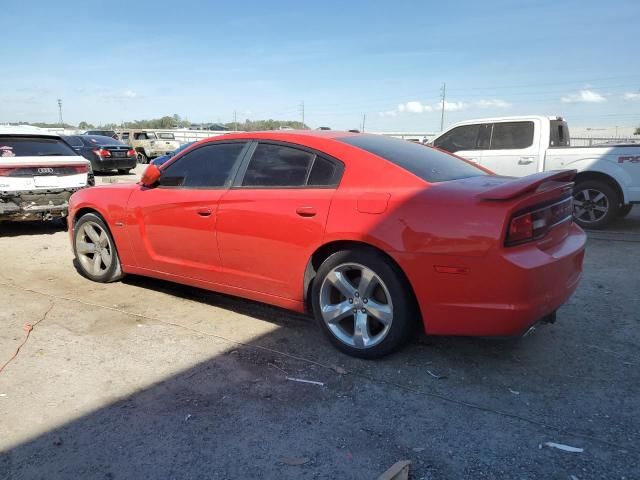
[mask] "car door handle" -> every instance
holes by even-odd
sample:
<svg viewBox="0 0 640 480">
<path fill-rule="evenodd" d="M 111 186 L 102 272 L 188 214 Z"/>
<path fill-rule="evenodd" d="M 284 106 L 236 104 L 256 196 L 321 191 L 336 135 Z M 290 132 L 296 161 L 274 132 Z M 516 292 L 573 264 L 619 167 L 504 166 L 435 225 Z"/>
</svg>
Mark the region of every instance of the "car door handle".
<svg viewBox="0 0 640 480">
<path fill-rule="evenodd" d="M 527 165 L 533 163 L 534 159 L 533 157 L 521 157 L 519 161 L 518 162 L 519 165 Z"/>
<path fill-rule="evenodd" d="M 317 212 L 315 208 L 311 206 L 300 206 L 296 208 L 296 212 L 299 216 L 306 217 L 311 217 L 315 216 Z"/>
<path fill-rule="evenodd" d="M 203 217 L 207 217 L 211 215 L 212 214 L 212 210 L 207 208 L 197 209 L 197 214 Z"/>
</svg>

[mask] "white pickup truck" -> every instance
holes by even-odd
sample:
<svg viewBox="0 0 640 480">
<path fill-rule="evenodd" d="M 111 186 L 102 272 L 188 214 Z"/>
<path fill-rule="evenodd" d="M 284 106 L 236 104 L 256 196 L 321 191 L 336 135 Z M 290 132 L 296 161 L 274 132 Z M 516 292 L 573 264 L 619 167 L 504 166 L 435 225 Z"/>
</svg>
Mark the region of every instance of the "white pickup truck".
<svg viewBox="0 0 640 480">
<path fill-rule="evenodd" d="M 570 147 L 570 138 L 567 124 L 562 117 L 532 116 L 520 116 L 473 120 L 457 123 L 431 141 L 431 145 L 475 162 L 499 175 L 518 177 L 549 170 L 575 169 L 579 172 L 575 178 L 574 199 L 574 219 L 580 226 L 587 228 L 603 228 L 614 219 L 628 214 L 635 203 L 640 203 L 640 145 L 612 145 L 588 147 Z"/>
<path fill-rule="evenodd" d="M 59 136 L 35 127 L 25 126 L 0 126 L 0 222 L 6 220 L 16 221 L 25 220 L 47 220 L 66 217 L 68 209 L 68 201 L 72 193 L 93 183 L 93 176 L 89 161 L 75 153 L 73 149 Z"/>
</svg>

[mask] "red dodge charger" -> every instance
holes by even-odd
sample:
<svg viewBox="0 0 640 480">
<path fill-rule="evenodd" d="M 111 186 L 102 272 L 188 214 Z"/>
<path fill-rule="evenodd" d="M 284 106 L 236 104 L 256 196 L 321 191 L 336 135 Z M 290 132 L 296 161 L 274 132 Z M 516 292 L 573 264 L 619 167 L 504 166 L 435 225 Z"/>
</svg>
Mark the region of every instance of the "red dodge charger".
<svg viewBox="0 0 640 480">
<path fill-rule="evenodd" d="M 287 131 L 231 134 L 203 140 L 185 150 L 160 167 L 149 165 L 140 183 L 103 186 L 77 191 L 70 200 L 69 227 L 78 270 L 91 280 L 109 283 L 128 273 L 159 278 L 265 302 L 301 312 L 310 310 L 334 346 L 351 355 L 369 358 L 384 356 L 409 338 L 418 324 L 430 335 L 519 336 L 537 322 L 554 319 L 555 312 L 574 292 L 580 281 L 586 234 L 572 222 L 572 171 L 545 172 L 518 179 L 496 176 L 465 160 L 433 148 L 383 136 L 335 132 Z"/>
</svg>

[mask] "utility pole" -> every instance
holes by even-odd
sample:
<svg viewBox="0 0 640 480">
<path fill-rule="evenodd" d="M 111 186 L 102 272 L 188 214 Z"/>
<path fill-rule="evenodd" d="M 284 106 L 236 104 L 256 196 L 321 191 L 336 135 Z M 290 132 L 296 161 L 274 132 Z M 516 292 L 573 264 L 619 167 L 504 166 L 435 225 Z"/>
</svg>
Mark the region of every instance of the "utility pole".
<svg viewBox="0 0 640 480">
<path fill-rule="evenodd" d="M 446 83 L 443 83 L 441 90 L 442 105 L 441 106 L 441 122 L 440 129 L 441 133 L 443 131 L 444 123 L 445 101 L 446 101 Z"/>
<path fill-rule="evenodd" d="M 237 111 L 234 110 L 234 131 L 238 131 L 237 124 Z"/>
<path fill-rule="evenodd" d="M 305 129 L 305 115 L 304 100 L 302 100 L 300 105 L 302 121 L 302 125 L 301 129 Z"/>
<path fill-rule="evenodd" d="M 364 133 L 365 129 L 366 113 L 363 113 L 362 121 L 362 125 L 361 132 Z"/>
<path fill-rule="evenodd" d="M 62 108 L 62 101 L 61 99 L 57 99 L 58 106 L 59 112 L 59 123 L 62 128 L 64 124 L 63 125 Z"/>
</svg>

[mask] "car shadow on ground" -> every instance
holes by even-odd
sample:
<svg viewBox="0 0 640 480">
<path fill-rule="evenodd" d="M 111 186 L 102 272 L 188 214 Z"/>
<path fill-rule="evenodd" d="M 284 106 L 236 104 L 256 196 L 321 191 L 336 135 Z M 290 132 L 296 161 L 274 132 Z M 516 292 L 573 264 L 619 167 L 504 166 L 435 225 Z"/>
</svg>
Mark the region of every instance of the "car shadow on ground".
<svg viewBox="0 0 640 480">
<path fill-rule="evenodd" d="M 53 219 L 55 220 L 46 221 L 4 222 L 0 221 L 0 236 L 7 237 L 12 237 L 38 235 L 50 235 L 67 230 L 67 226 L 66 219 Z"/>
</svg>

